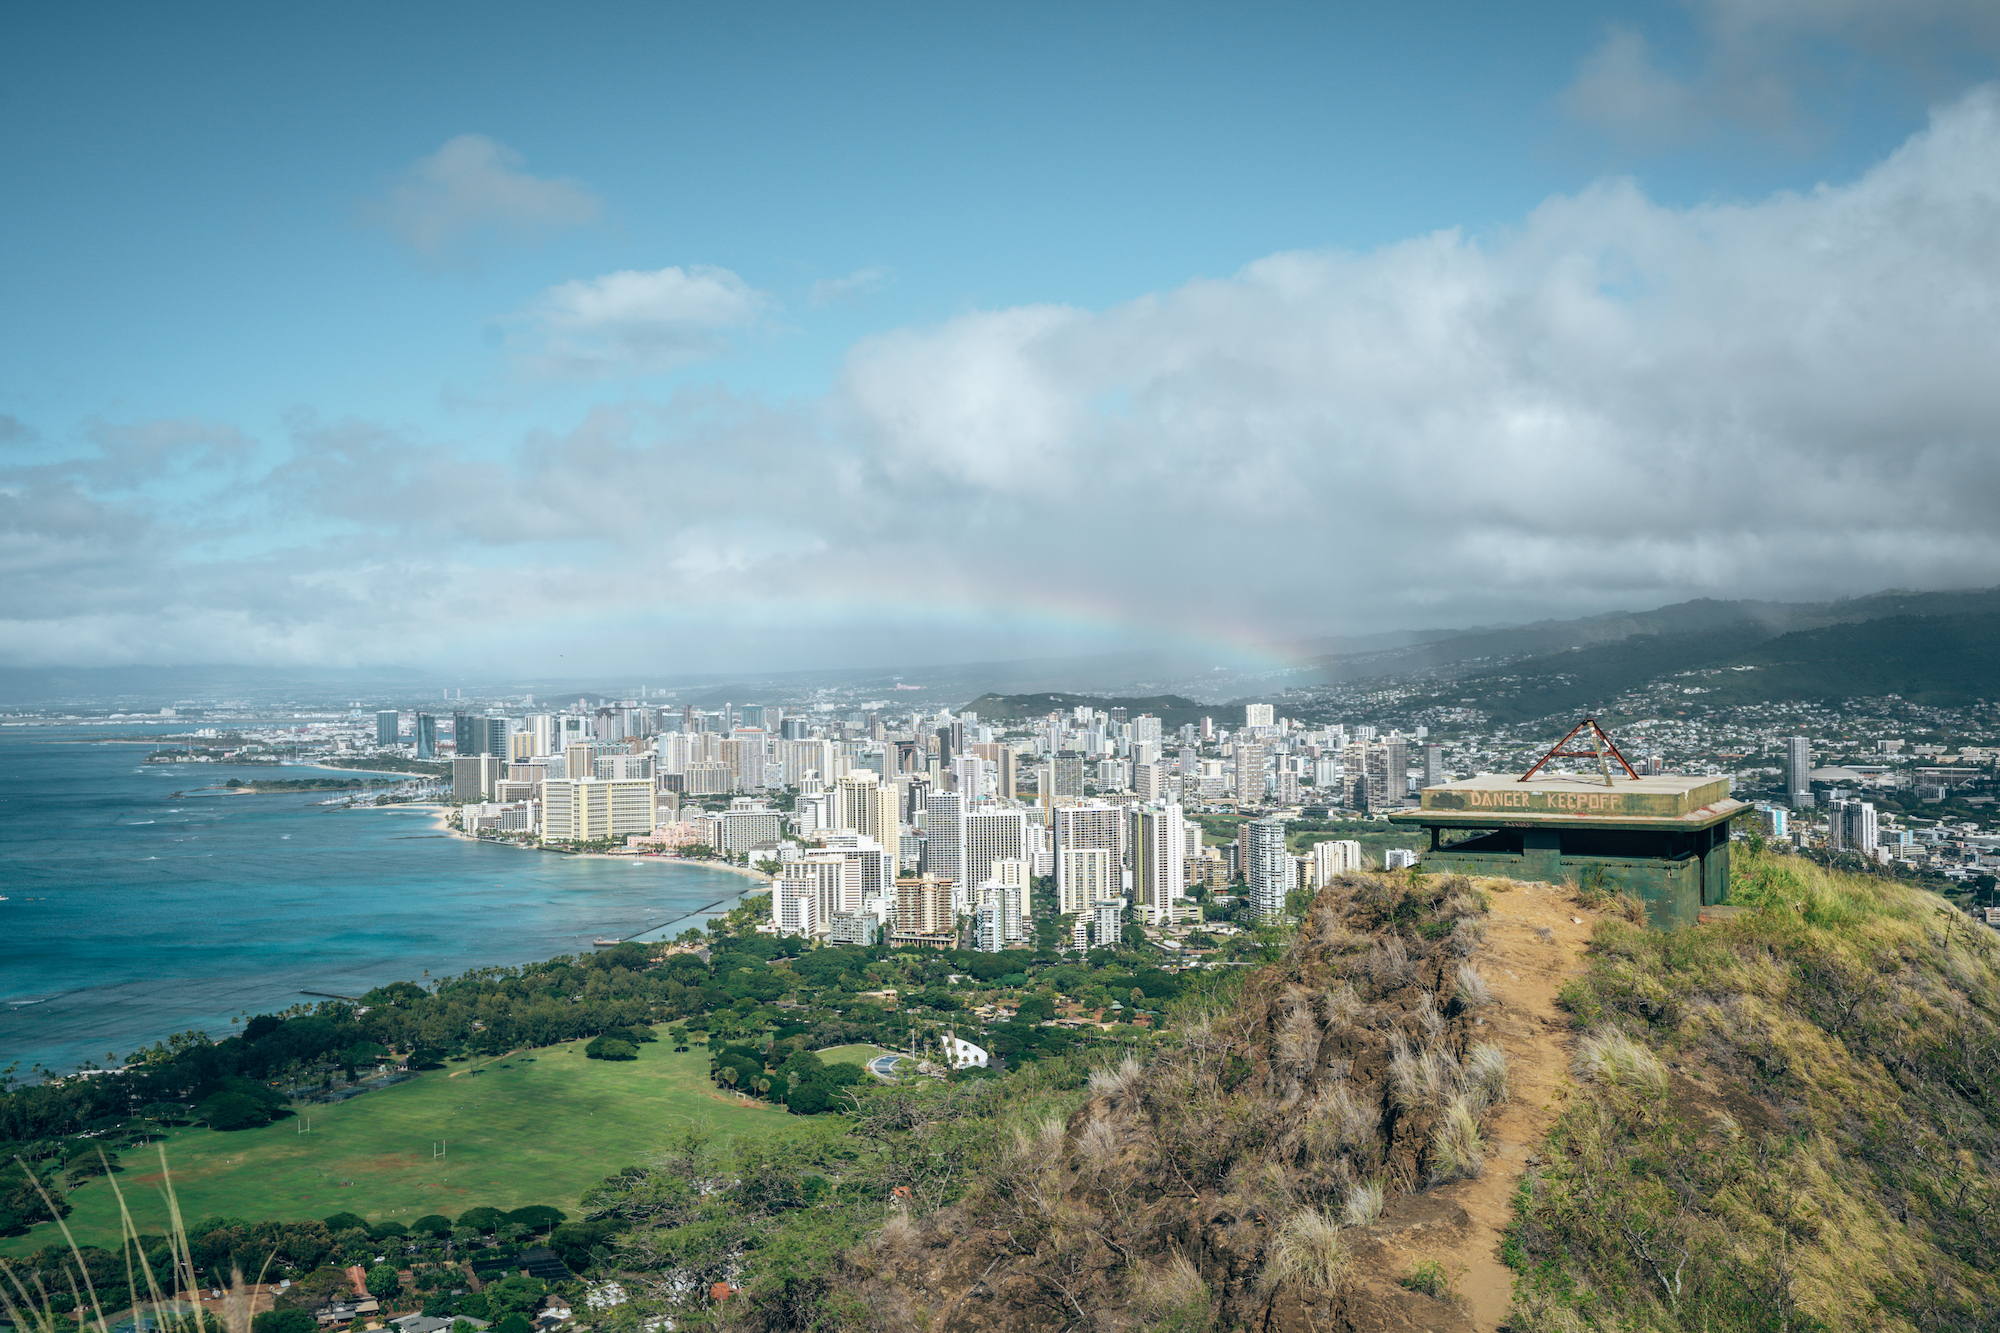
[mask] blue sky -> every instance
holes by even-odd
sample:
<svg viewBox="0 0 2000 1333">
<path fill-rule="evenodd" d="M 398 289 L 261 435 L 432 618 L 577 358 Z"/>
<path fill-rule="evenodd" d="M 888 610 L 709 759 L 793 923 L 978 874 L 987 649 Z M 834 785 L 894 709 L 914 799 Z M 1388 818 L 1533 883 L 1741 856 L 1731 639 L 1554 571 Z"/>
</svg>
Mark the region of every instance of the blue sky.
<svg viewBox="0 0 2000 1333">
<path fill-rule="evenodd" d="M 1980 5 L 1721 0 L 1693 5 L 1122 7 L 521 7 L 15 6 L 0 23 L 0 303 L 0 654 L 15 663 L 237 660 L 537 666 L 556 637 L 583 635 L 609 668 L 696 669 L 932 660 L 1155 643 L 1274 655 L 1310 634 L 1595 611 L 1692 595 L 1804 596 L 2000 578 L 2000 560 L 1976 515 L 1996 420 L 1965 345 L 1991 336 L 1983 174 L 1992 169 L 1990 69 L 2000 23 Z M 1722 505 L 1698 523 L 1548 524 L 1548 489 L 1580 480 L 1643 512 L 1652 460 L 1743 474 L 1803 509 L 1795 542 Z M 1856 532 L 1829 477 L 1877 498 Z M 1825 420 L 1864 366 L 1876 392 Z M 1213 558 L 1158 560 L 1193 539 Z"/>
</svg>

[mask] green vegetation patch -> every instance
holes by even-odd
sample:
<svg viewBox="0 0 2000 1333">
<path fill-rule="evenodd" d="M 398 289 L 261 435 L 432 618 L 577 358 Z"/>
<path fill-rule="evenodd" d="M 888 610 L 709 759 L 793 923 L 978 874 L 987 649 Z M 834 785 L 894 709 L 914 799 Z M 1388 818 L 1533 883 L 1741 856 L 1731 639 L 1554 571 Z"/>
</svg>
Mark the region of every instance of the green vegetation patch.
<svg viewBox="0 0 2000 1333">
<path fill-rule="evenodd" d="M 1802 859 L 1748 853 L 1738 862 L 1731 900 L 1753 909 L 1727 921 L 1665 934 L 1610 920 L 1597 926 L 1589 969 L 1562 996 L 1579 1029 L 1579 1095 L 1557 1120 L 1541 1167 L 1526 1177 L 1505 1254 L 1520 1274 L 1514 1328 L 1900 1329 L 1986 1327 L 2000 1295 L 1990 1260 L 2000 1236 L 2000 1185 L 1991 1168 L 2000 1151 L 2000 940 L 1933 895 L 1894 882 L 1830 872 Z"/>
<path fill-rule="evenodd" d="M 703 1124 L 719 1139 L 754 1138 L 796 1123 L 782 1108 L 747 1103 L 712 1086 L 705 1052 L 673 1053 L 664 1042 L 647 1046 L 640 1060 L 586 1060 L 582 1043 L 568 1043 L 523 1057 L 460 1065 L 330 1107 L 301 1107 L 292 1119 L 223 1135 L 196 1128 L 170 1131 L 165 1144 L 183 1216 L 297 1220 L 348 1211 L 370 1219 L 412 1222 L 431 1214 L 456 1216 L 479 1204 L 505 1209 L 544 1203 L 571 1211 L 579 1196 L 608 1173 L 652 1153 L 676 1125 Z M 141 1233 L 164 1233 L 168 1228 L 156 1147 L 126 1151 L 118 1179 Z M 100 1180 L 71 1192 L 68 1224 L 83 1244 L 116 1245 L 117 1200 Z M 27 1234 L 0 1240 L 0 1253 L 25 1255 L 61 1237 L 46 1222 Z"/>
</svg>

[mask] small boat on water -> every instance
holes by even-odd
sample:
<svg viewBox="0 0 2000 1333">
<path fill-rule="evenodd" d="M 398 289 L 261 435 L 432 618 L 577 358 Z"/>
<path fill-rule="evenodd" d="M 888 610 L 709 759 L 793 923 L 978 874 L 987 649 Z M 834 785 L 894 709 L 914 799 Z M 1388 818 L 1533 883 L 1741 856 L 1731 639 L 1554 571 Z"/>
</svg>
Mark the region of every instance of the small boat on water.
<svg viewBox="0 0 2000 1333">
<path fill-rule="evenodd" d="M 615 947 L 623 942 L 619 939 L 599 937 L 593 940 L 594 947 L 601 948 L 606 948 Z"/>
</svg>

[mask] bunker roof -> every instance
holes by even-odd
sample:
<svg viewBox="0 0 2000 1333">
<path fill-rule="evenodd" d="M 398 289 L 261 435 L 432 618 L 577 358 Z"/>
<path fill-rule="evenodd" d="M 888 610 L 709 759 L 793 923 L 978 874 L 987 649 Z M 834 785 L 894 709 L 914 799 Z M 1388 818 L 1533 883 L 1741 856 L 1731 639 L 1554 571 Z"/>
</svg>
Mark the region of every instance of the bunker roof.
<svg viewBox="0 0 2000 1333">
<path fill-rule="evenodd" d="M 1493 774 L 1424 788 L 1418 811 L 1391 814 L 1394 823 L 1459 827 L 1541 826 L 1626 828 L 1699 829 L 1729 817 L 1747 805 L 1728 796 L 1728 778 L 1719 776 L 1652 775 L 1637 778 L 1617 777 L 1608 787 L 1601 776 L 1540 773 L 1525 782 L 1510 774 Z"/>
</svg>

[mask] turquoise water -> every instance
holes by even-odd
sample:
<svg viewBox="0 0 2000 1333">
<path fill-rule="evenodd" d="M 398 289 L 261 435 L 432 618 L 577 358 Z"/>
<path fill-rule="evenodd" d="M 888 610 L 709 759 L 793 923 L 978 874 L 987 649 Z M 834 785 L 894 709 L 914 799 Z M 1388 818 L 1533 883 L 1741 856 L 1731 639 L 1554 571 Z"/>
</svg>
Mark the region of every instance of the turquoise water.
<svg viewBox="0 0 2000 1333">
<path fill-rule="evenodd" d="M 223 795 L 196 791 L 231 778 L 327 776 L 312 768 L 141 764 L 149 744 L 49 743 L 85 739 L 101 729 L 0 728 L 0 923 L 0 1070 L 18 1061 L 20 1078 L 36 1063 L 62 1072 L 194 1027 L 225 1036 L 232 1017 L 311 1001 L 308 990 L 354 996 L 375 985 L 587 951 L 594 936 L 624 937 L 673 922 L 758 886 L 743 875 L 670 862 L 574 858 L 465 841 L 439 832 L 432 811 L 399 807 L 346 811 L 320 805 L 326 794 Z"/>
</svg>

